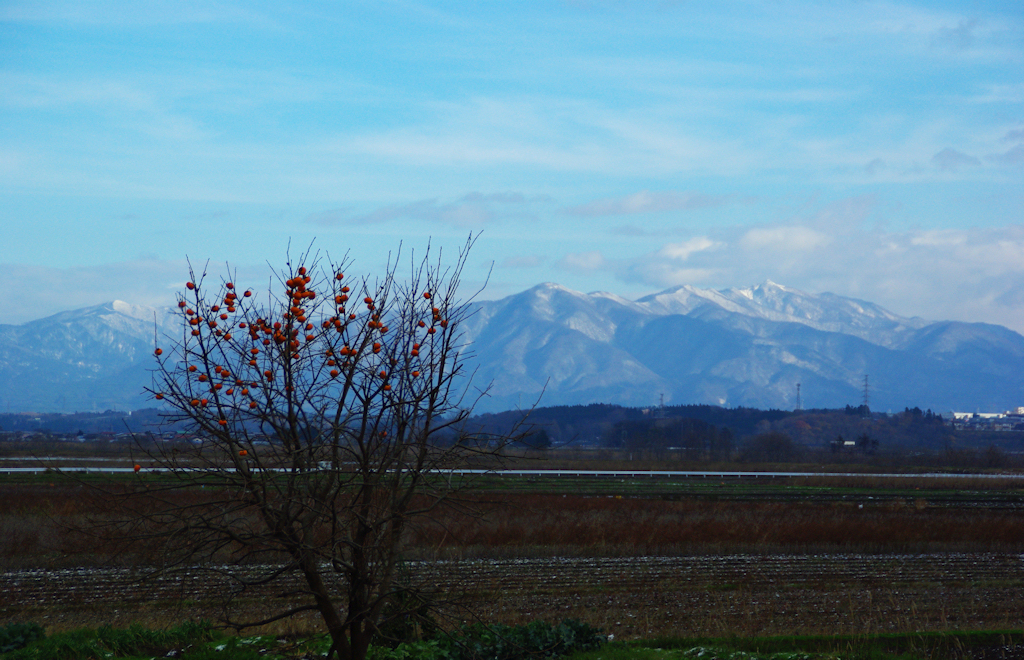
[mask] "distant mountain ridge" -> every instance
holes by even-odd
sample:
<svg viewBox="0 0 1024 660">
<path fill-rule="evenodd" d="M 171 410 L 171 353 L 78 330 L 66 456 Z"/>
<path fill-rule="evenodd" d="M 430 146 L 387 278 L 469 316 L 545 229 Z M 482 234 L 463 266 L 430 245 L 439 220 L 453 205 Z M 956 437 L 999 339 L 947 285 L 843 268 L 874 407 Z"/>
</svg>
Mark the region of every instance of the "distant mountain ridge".
<svg viewBox="0 0 1024 660">
<path fill-rule="evenodd" d="M 471 343 L 473 387 L 489 392 L 478 404 L 478 411 L 497 411 L 528 406 L 610 403 L 632 406 L 705 403 L 730 407 L 794 408 L 799 383 L 803 407 L 840 407 L 863 402 L 865 374 L 869 380 L 869 403 L 874 410 L 920 408 L 994 411 L 1024 405 L 1024 337 L 1001 326 L 902 317 L 872 303 L 830 294 L 810 294 L 768 281 L 755 287 L 720 290 L 676 287 L 632 301 L 604 292 L 585 294 L 548 282 L 500 300 L 475 303 L 463 330 Z M 151 406 L 141 389 L 151 381 L 153 336 L 181 333 L 175 310 L 150 308 L 119 301 L 59 314 L 22 325 L 0 325 L 0 411 L 87 411 Z"/>
<path fill-rule="evenodd" d="M 532 404 L 539 396 L 544 405 L 607 403 L 648 407 L 660 403 L 795 408 L 799 383 L 803 407 L 840 407 L 863 402 L 865 374 L 869 383 L 869 404 L 881 410 L 918 406 L 938 410 L 1004 410 L 1024 403 L 1024 337 L 1006 328 L 980 323 L 938 322 L 899 316 L 875 304 L 832 294 L 811 294 L 769 282 L 754 287 L 718 291 L 682 286 L 631 301 L 603 292 L 583 294 L 549 282 L 498 301 L 479 303 L 477 314 L 466 326 L 479 360 L 478 382 L 491 384 L 486 408 L 497 410 Z"/>
</svg>

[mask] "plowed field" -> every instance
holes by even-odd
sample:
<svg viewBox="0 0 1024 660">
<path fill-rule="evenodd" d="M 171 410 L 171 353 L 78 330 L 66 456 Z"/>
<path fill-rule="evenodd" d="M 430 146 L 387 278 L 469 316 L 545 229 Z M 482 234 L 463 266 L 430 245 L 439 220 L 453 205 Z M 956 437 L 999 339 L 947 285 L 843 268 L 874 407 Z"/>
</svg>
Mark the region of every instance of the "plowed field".
<svg viewBox="0 0 1024 660">
<path fill-rule="evenodd" d="M 478 614 L 490 621 L 520 622 L 540 618 L 577 618 L 596 624 L 621 638 L 666 634 L 691 635 L 853 633 L 923 630 L 1024 629 L 1024 556 L 1013 554 L 831 555 L 737 555 L 725 556 L 479 560 L 410 566 L 413 578 L 436 586 L 446 593 L 465 593 Z M 195 617 L 216 618 L 224 613 L 217 603 L 233 586 L 226 578 L 209 572 L 190 572 L 144 580 L 136 573 L 124 569 L 16 570 L 0 574 L 0 622 L 34 620 L 53 630 L 100 623 L 123 624 L 133 621 L 164 623 Z M 264 615 L 290 599 L 280 594 L 294 584 L 246 594 L 231 605 L 235 616 Z M 314 616 L 292 625 L 316 627 Z M 461 610 L 450 609 L 450 616 L 458 621 Z"/>
</svg>

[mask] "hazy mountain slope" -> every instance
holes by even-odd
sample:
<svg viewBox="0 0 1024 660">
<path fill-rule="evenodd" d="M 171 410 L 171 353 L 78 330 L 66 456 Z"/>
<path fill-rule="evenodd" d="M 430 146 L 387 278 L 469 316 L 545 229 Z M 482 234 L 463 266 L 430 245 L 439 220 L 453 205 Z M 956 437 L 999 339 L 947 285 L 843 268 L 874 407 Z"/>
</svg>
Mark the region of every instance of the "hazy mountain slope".
<svg viewBox="0 0 1024 660">
<path fill-rule="evenodd" d="M 981 323 L 969 323 L 945 321 L 931 324 L 910 335 L 901 346 L 903 350 L 929 356 L 937 360 L 959 365 L 981 367 L 988 371 L 1002 369 L 1009 373 L 1014 361 L 1024 359 L 1024 345 L 1021 341 L 1021 335 L 1001 326 Z"/>
<path fill-rule="evenodd" d="M 545 405 L 603 402 L 607 400 L 623 401 L 630 405 L 640 405 L 646 401 L 636 401 L 623 389 L 643 385 L 655 386 L 661 380 L 629 353 L 611 346 L 618 324 L 635 316 L 639 312 L 630 309 L 631 303 L 603 295 L 588 296 L 549 283 L 501 300 L 475 304 L 472 315 L 463 327 L 473 355 L 474 383 L 477 387 L 489 386 L 489 398 L 481 402 L 483 409 L 499 410 L 532 405 L 542 393 Z"/>
<path fill-rule="evenodd" d="M 147 403 L 141 388 L 148 384 L 155 329 L 162 334 L 168 326 L 168 310 L 156 310 L 116 301 L 111 303 L 63 313 L 20 326 L 0 325 L 0 406 L 3 410 L 82 411 L 141 407 Z"/>
</svg>

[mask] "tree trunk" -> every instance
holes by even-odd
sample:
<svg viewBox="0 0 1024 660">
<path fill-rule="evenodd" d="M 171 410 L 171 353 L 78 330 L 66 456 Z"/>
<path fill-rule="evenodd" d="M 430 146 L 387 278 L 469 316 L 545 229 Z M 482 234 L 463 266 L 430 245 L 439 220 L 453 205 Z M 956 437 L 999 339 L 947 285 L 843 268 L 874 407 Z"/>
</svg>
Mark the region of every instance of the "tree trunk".
<svg viewBox="0 0 1024 660">
<path fill-rule="evenodd" d="M 349 641 L 345 625 L 323 580 L 314 559 L 304 555 L 300 560 L 299 564 L 308 586 L 313 595 L 319 612 L 320 612 L 332 641 L 331 651 L 327 655 L 335 654 L 340 660 L 364 660 L 368 646 L 362 650 L 362 655 L 357 655 Z"/>
</svg>

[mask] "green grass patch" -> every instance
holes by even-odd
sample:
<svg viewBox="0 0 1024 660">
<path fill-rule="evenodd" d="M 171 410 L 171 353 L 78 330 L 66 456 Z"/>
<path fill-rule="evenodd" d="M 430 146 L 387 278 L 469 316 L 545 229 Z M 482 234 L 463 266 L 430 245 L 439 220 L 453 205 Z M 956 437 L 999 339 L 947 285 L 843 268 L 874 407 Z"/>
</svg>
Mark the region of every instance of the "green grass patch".
<svg viewBox="0 0 1024 660">
<path fill-rule="evenodd" d="M 150 660 L 155 658 L 172 657 L 187 660 L 285 660 L 322 657 L 330 647 L 330 638 L 324 635 L 296 641 L 271 635 L 228 637 L 215 630 L 207 623 L 186 623 L 168 630 L 156 631 L 134 625 L 124 629 L 105 627 L 78 630 L 35 640 L 23 648 L 0 654 L 0 660 Z M 566 620 L 558 624 L 536 621 L 521 626 L 481 625 L 468 626 L 449 635 L 440 635 L 428 640 L 405 642 L 393 647 L 383 646 L 371 647 L 368 660 L 540 660 L 561 657 L 573 652 L 596 648 L 605 643 L 605 638 L 594 627 L 572 620 Z"/>
<path fill-rule="evenodd" d="M 754 638 L 658 638 L 625 643 L 613 643 L 599 650 L 573 654 L 568 660 L 688 660 L 692 658 L 703 660 L 945 660 L 974 657 L 972 651 L 988 651 L 987 657 L 1001 657 L 1000 650 L 1024 644 L 1024 631 L 986 631 L 981 632 L 915 633 L 862 636 L 797 636 Z"/>
<path fill-rule="evenodd" d="M 599 631 L 585 624 L 568 620 L 558 624 L 536 621 L 523 626 L 473 625 L 446 636 L 403 643 L 391 648 L 384 646 L 370 648 L 369 660 L 518 660 L 566 658 L 572 660 L 948 660 L 973 657 L 984 652 L 986 657 L 998 657 L 1010 647 L 1024 647 L 1024 631 L 1003 631 L 895 634 L 863 636 L 797 636 L 750 638 L 656 638 L 631 642 L 606 643 Z M 186 660 L 286 660 L 322 657 L 330 645 L 327 635 L 298 640 L 269 635 L 229 637 L 213 629 L 208 623 L 186 623 L 168 630 L 150 630 L 134 625 L 122 630 L 108 627 L 78 630 L 33 641 L 23 648 L 0 653 L 0 660 L 145 660 L 174 656 Z"/>
<path fill-rule="evenodd" d="M 14 623 L 6 626 L 0 627 L 0 653 L 16 650 L 22 648 L 35 641 L 45 637 L 44 629 L 36 623 Z"/>
<path fill-rule="evenodd" d="M 150 630 L 136 624 L 123 629 L 104 626 L 97 629 L 83 629 L 57 634 L 39 639 L 22 648 L 0 654 L 1 660 L 105 660 L 109 658 L 151 658 L 155 656 L 164 657 L 170 650 L 179 650 L 212 640 L 219 635 L 209 624 L 202 623 L 185 623 L 167 630 Z"/>
</svg>

